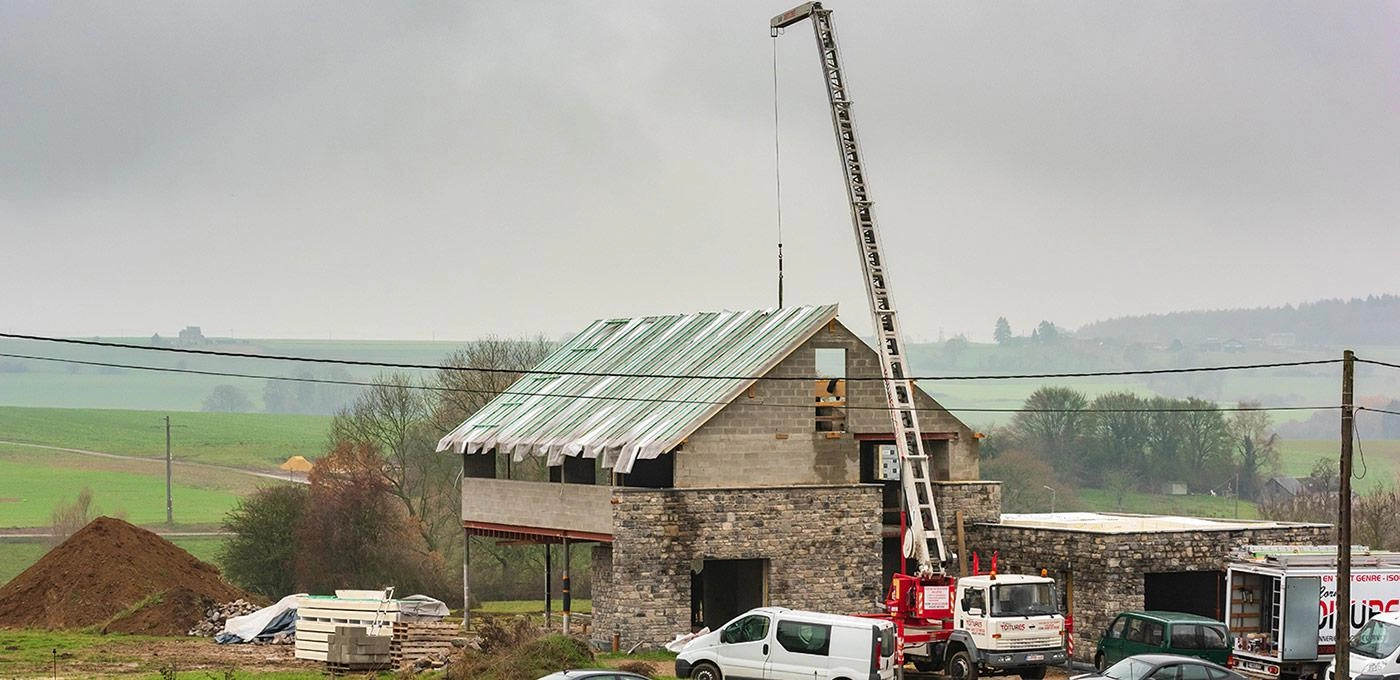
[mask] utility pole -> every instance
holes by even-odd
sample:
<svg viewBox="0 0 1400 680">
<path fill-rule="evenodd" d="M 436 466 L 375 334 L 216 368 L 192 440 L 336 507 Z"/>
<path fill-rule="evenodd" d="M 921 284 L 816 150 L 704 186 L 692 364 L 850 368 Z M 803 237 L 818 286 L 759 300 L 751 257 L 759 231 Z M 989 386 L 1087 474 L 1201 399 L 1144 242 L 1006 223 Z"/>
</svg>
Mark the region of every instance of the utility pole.
<svg viewBox="0 0 1400 680">
<path fill-rule="evenodd" d="M 1337 596 L 1335 610 L 1337 614 L 1335 641 L 1335 675 L 1339 678 L 1349 678 L 1349 657 L 1351 614 L 1351 495 L 1352 453 L 1354 418 L 1354 354 L 1352 350 L 1345 350 L 1343 358 L 1341 422 L 1341 440 L 1339 474 L 1338 541 Z"/>
<path fill-rule="evenodd" d="M 173 527 L 172 470 L 171 436 L 170 423 L 170 417 L 166 415 L 165 421 L 166 457 L 166 492 L 167 500 L 166 507 L 167 513 L 166 524 Z"/>
</svg>

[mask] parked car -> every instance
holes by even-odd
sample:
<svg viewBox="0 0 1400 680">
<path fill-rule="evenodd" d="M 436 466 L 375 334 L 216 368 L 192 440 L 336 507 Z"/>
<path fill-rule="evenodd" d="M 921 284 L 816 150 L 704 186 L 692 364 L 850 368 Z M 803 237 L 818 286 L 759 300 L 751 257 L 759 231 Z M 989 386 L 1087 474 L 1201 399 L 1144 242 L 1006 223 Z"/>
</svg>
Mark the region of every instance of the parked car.
<svg viewBox="0 0 1400 680">
<path fill-rule="evenodd" d="M 1349 674 L 1352 680 L 1362 676 L 1368 678 L 1381 678 L 1394 677 L 1400 673 L 1400 612 L 1388 612 L 1375 615 L 1350 639 Z M 1335 660 L 1328 666 L 1325 676 L 1326 680 L 1335 680 Z"/>
<path fill-rule="evenodd" d="M 567 670 L 551 674 L 537 680 L 650 680 L 644 676 L 633 673 L 621 671 L 614 669 L 579 669 L 575 670 Z"/>
<path fill-rule="evenodd" d="M 742 677 L 821 678 L 857 678 L 873 680 L 892 680 L 895 676 L 893 661 L 896 643 L 893 624 L 886 620 L 801 611 L 777 607 L 764 607 L 748 611 L 717 630 L 690 641 L 677 656 L 675 663 L 676 677 L 709 680 Z"/>
<path fill-rule="evenodd" d="M 1201 658 L 1222 665 L 1228 665 L 1232 647 L 1228 628 L 1223 622 L 1199 615 L 1162 611 L 1128 611 L 1120 614 L 1105 630 L 1098 643 L 1094 658 L 1094 667 L 1101 670 L 1131 656 L 1150 653 L 1176 654 Z"/>
<path fill-rule="evenodd" d="M 1128 657 L 1098 672 L 1073 676 L 1073 680 L 1246 680 L 1244 676 L 1220 665 L 1200 658 L 1171 654 L 1142 654 Z"/>
</svg>

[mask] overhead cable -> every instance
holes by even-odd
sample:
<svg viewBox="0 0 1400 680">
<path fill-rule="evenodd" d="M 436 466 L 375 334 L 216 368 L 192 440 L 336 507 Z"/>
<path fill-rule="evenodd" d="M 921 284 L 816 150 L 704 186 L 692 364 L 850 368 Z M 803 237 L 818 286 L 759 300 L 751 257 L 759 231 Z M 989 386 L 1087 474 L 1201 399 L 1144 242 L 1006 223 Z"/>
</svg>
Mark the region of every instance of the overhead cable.
<svg viewBox="0 0 1400 680">
<path fill-rule="evenodd" d="M 633 378 L 652 379 L 808 381 L 828 379 L 832 376 L 746 376 L 724 375 L 632 373 L 598 371 L 560 371 L 533 369 L 521 370 L 502 368 L 420 364 L 276 355 L 242 352 L 230 352 L 190 348 L 162 347 L 92 340 L 0 333 L 0 338 L 100 347 L 222 357 L 385 368 L 526 375 Z M 1050 373 L 919 376 L 908 378 L 914 381 L 952 381 L 1042 379 L 1176 374 L 1293 367 L 1339 363 L 1344 360 L 1338 358 L 1298 361 L 1199 367 Z M 881 376 L 843 377 L 850 382 L 881 382 L 887 380 Z"/>
<path fill-rule="evenodd" d="M 416 384 L 401 384 L 364 381 L 269 375 L 114 363 L 7 353 L 0 353 L 1 357 L 157 372 L 349 386 L 402 388 L 452 393 L 465 393 L 495 396 L 505 393 L 517 396 L 558 398 L 564 399 L 707 405 L 724 405 L 737 404 L 752 408 L 796 408 L 809 409 L 823 405 L 817 402 L 806 404 L 783 404 L 762 402 L 748 403 L 735 399 L 729 401 L 616 396 L 538 392 L 498 391 Z M 1210 407 L 1123 409 L 1088 408 L 1058 409 L 995 408 L 961 407 L 936 409 L 922 408 L 915 409 L 924 412 L 1022 413 L 1169 413 L 1287 411 L 1307 411 L 1338 410 L 1341 406 L 1252 406 L 1240 405 L 1229 407 L 1214 405 Z M 850 405 L 838 408 L 849 410 L 889 411 L 891 407 Z"/>
</svg>

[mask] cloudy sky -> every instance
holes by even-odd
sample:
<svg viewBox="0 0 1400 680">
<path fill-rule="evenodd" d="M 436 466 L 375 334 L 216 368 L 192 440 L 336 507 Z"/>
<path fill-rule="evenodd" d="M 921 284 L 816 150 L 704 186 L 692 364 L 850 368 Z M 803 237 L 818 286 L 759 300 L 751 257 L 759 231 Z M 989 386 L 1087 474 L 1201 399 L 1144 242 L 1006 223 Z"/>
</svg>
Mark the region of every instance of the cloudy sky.
<svg viewBox="0 0 1400 680">
<path fill-rule="evenodd" d="M 766 22 L 788 2 L 238 2 L 4 2 L 0 15 L 0 327 L 13 333 L 142 335 L 202 324 L 206 334 L 273 337 L 469 339 L 486 334 L 568 333 L 592 318 L 770 306 L 775 303 L 774 49 L 778 66 L 783 223 L 789 304 L 837 302 L 858 329 L 870 325 L 813 40 L 805 22 L 772 42 Z M 1400 4 L 1268 2 L 832 3 L 902 320 L 912 340 L 961 333 L 984 340 L 1001 314 L 1020 332 L 1045 318 L 1067 327 L 1124 314 L 1282 304 L 1400 290 Z"/>
</svg>

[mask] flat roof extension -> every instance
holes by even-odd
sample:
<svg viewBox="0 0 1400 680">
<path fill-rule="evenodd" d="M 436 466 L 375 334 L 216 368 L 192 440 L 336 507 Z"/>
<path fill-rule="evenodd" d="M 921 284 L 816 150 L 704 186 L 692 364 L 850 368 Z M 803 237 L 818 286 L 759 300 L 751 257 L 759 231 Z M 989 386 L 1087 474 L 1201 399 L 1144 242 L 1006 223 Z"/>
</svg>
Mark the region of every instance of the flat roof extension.
<svg viewBox="0 0 1400 680">
<path fill-rule="evenodd" d="M 1009 527 L 1106 534 L 1214 531 L 1229 531 L 1318 526 L 1329 526 L 1324 524 L 1217 518 L 1085 512 L 1002 514 L 1000 525 Z"/>
</svg>

